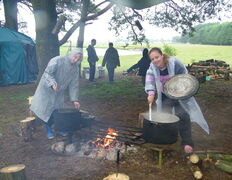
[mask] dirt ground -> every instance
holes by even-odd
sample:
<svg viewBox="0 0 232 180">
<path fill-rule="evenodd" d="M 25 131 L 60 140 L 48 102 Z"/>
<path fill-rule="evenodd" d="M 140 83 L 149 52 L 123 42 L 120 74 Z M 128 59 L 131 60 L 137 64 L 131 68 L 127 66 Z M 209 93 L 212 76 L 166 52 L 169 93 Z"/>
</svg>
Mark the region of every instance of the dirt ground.
<svg viewBox="0 0 232 180">
<path fill-rule="evenodd" d="M 51 151 L 51 145 L 55 142 L 64 139 L 63 137 L 58 137 L 52 140 L 47 140 L 42 126 L 38 126 L 32 142 L 24 142 L 19 134 L 19 121 L 25 117 L 27 113 L 27 100 L 11 101 L 9 93 L 13 94 L 22 93 L 33 95 L 35 88 L 35 84 L 29 84 L 27 85 L 0 87 L 0 94 L 1 98 L 6 97 L 9 101 L 5 100 L 0 109 L 0 168 L 9 165 L 22 163 L 26 165 L 26 174 L 28 180 L 100 180 L 112 173 L 116 173 L 116 166 L 115 162 L 101 159 L 82 158 L 74 156 L 63 156 L 55 154 Z M 196 98 L 206 118 L 210 128 L 210 135 L 208 135 L 197 125 L 193 123 L 192 128 L 193 139 L 195 144 L 195 151 L 216 151 L 228 154 L 232 154 L 232 123 L 231 119 L 232 115 L 232 85 L 231 81 L 217 80 L 219 81 L 212 81 L 202 84 Z M 121 160 L 119 172 L 127 174 L 131 180 L 189 180 L 194 179 L 183 155 L 182 148 L 177 148 L 172 154 L 165 154 L 163 169 L 158 168 L 157 163 L 157 157 L 152 155 L 151 151 L 139 148 L 138 152 L 127 155 Z M 119 96 L 110 103 L 105 102 L 104 99 L 97 99 L 86 97 L 81 97 L 81 109 L 86 110 L 96 117 L 96 121 L 111 123 L 124 126 L 136 126 L 138 121 L 138 113 L 148 111 L 145 93 L 138 97 L 131 103 Z M 232 176 L 214 167 L 213 162 L 211 167 L 202 171 L 204 180 L 227 180 L 232 179 Z M 81 90 L 88 86 L 88 82 L 85 80 L 81 80 Z M 126 78 L 119 75 L 116 79 Z M 140 83 L 140 79 L 134 76 L 134 78 Z M 117 81 L 111 86 L 117 86 Z"/>
</svg>

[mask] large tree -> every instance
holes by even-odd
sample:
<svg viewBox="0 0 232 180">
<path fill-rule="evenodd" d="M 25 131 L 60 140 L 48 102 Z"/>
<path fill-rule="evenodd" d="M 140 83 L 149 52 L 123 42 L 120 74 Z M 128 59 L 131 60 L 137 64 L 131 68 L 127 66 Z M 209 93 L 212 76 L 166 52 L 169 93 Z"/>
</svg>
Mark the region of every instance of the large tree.
<svg viewBox="0 0 232 180">
<path fill-rule="evenodd" d="M 89 0 L 83 0 L 79 2 L 70 1 L 42 0 L 31 0 L 32 5 L 35 18 L 36 26 L 36 50 L 38 58 L 40 70 L 40 75 L 44 70 L 50 58 L 59 55 L 59 47 L 65 43 L 66 43 L 69 38 L 76 29 L 79 28 L 79 35 L 77 45 L 79 47 L 83 47 L 84 37 L 84 32 L 85 26 L 89 21 L 94 20 L 99 16 L 103 14 L 114 5 L 111 3 L 105 2 L 95 5 Z M 75 12 L 75 16 L 78 18 L 72 24 L 71 28 L 64 35 L 61 40 L 58 40 L 58 35 L 60 31 L 64 25 L 67 19 L 73 20 L 67 13 L 64 9 L 69 9 L 69 12 Z M 106 3 L 108 4 L 103 8 L 99 10 L 99 6 Z"/>
<path fill-rule="evenodd" d="M 158 5 L 142 10 L 133 9 L 128 7 L 122 6 L 115 7 L 113 10 L 114 15 L 111 19 L 110 25 L 111 25 L 110 29 L 115 31 L 117 35 L 127 30 L 130 40 L 141 43 L 147 40 L 143 31 L 139 31 L 136 26 L 138 26 L 136 22 L 140 21 L 142 22 L 147 20 L 152 25 L 159 27 L 170 27 L 184 34 L 191 34 L 194 30 L 194 25 L 204 22 L 209 19 L 217 16 L 220 20 L 220 12 L 222 16 L 227 15 L 231 17 L 231 13 L 229 13 L 231 10 L 232 4 L 231 0 L 168 0 Z M 221 13 L 221 12 L 226 12 L 228 13 Z M 156 34 L 154 31 L 154 36 Z M 110 0 L 115 1 L 117 0 Z M 127 0 L 125 1 L 131 1 Z"/>
</svg>

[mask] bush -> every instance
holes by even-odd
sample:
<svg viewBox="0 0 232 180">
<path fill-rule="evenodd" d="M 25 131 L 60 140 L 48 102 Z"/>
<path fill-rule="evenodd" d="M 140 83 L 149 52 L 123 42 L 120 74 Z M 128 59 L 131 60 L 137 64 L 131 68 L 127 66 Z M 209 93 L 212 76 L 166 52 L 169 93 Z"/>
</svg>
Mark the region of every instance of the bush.
<svg viewBox="0 0 232 180">
<path fill-rule="evenodd" d="M 173 47 L 167 44 L 164 44 L 162 48 L 163 49 L 163 53 L 168 55 L 171 56 L 176 56 L 177 52 L 177 50 Z"/>
</svg>

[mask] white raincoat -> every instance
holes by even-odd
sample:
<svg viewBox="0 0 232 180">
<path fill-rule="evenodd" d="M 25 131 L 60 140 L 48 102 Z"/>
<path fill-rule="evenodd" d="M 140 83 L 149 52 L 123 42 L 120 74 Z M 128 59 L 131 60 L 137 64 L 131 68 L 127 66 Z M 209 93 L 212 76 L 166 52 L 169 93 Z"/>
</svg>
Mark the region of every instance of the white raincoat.
<svg viewBox="0 0 232 180">
<path fill-rule="evenodd" d="M 194 97 L 190 97 L 190 98 L 182 100 L 178 100 L 183 109 L 190 115 L 190 118 L 192 122 L 195 122 L 203 129 L 209 134 L 209 128 L 207 123 L 201 111 L 201 110 Z M 162 86 L 160 80 L 160 72 L 158 67 L 157 67 L 152 63 L 151 62 L 149 69 L 151 69 L 155 77 L 155 84 L 158 97 L 156 101 L 157 107 L 157 111 L 161 111 L 162 109 L 162 92 L 161 90 Z M 175 64 L 177 63 L 182 64 L 180 61 L 173 57 L 170 57 L 169 60 L 167 67 L 170 78 L 171 77 L 175 75 Z M 153 84 L 146 84 L 145 88 L 146 92 L 148 90 L 155 90 L 155 88 Z M 185 68 L 185 73 L 187 74 L 188 72 L 185 66 L 183 65 L 184 70 Z"/>
<path fill-rule="evenodd" d="M 58 56 L 51 59 L 48 64 L 42 76 L 38 86 L 32 100 L 32 103 L 30 108 L 39 118 L 45 122 L 49 122 L 48 121 L 53 111 L 56 109 L 62 108 L 64 105 L 64 98 L 65 90 L 68 89 L 69 93 L 70 101 L 78 101 L 79 91 L 79 67 L 80 61 L 75 64 L 70 64 L 70 60 L 75 54 L 79 53 L 83 54 L 81 49 L 77 49 L 72 51 L 68 54 L 64 56 Z M 58 88 L 57 92 L 52 89 L 52 85 L 56 83 Z"/>
</svg>

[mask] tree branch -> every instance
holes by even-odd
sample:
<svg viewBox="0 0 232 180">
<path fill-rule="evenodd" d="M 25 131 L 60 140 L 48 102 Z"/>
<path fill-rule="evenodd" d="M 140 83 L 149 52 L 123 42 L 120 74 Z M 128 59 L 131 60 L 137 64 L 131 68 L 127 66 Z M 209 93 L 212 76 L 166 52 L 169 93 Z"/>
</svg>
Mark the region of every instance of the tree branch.
<svg viewBox="0 0 232 180">
<path fill-rule="evenodd" d="M 81 19 L 76 22 L 67 32 L 64 36 L 59 42 L 59 44 L 60 46 L 67 42 L 67 41 L 69 38 L 73 33 L 80 25 L 81 21 L 86 21 L 84 22 L 91 20 L 92 20 L 99 16 L 103 14 L 111 8 L 111 7 L 115 4 L 111 3 L 110 4 L 100 11 L 93 15 L 88 17 L 85 19 Z"/>
<path fill-rule="evenodd" d="M 105 8 L 93 15 L 87 17 L 85 20 L 86 21 L 92 20 L 99 16 L 103 14 L 107 11 L 112 7 L 113 7 L 114 3 L 110 3 L 110 4 L 105 7 Z"/>
<path fill-rule="evenodd" d="M 132 9 L 135 14 L 142 20 L 143 19 L 142 15 L 138 13 L 135 9 Z"/>
<path fill-rule="evenodd" d="M 131 30 L 132 28 L 133 33 L 135 36 L 136 41 L 140 42 L 141 43 L 139 39 L 138 40 L 138 36 L 134 29 L 133 25 L 129 20 L 121 9 L 120 9 L 123 15 L 127 22 L 131 25 Z"/>
<path fill-rule="evenodd" d="M 98 4 L 92 9 L 90 10 L 92 11 L 96 10 L 98 7 L 107 2 L 109 1 L 104 1 Z"/>
<path fill-rule="evenodd" d="M 63 15 L 61 15 L 58 20 L 55 26 L 52 31 L 52 34 L 58 34 L 61 28 L 61 27 L 65 25 L 65 21 L 68 19 Z"/>
</svg>

